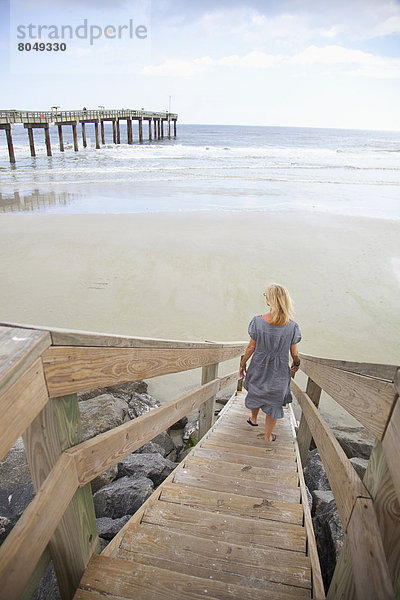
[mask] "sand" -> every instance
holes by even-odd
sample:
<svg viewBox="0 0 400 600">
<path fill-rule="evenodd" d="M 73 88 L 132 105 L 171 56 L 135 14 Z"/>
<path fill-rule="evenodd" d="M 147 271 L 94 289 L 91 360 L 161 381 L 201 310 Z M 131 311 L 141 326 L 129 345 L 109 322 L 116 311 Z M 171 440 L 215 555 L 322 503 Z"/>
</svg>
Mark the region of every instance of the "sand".
<svg viewBox="0 0 400 600">
<path fill-rule="evenodd" d="M 277 281 L 288 287 L 295 302 L 295 317 L 302 329 L 301 351 L 314 355 L 361 361 L 398 363 L 400 320 L 399 307 L 400 221 L 293 212 L 219 212 L 215 211 L 117 215 L 0 215 L 0 321 L 186 340 L 247 340 L 247 324 L 253 315 L 265 312 L 263 290 L 268 282 Z M 180 375 L 163 378 L 162 383 L 152 382 L 153 389 L 166 400 L 199 380 L 195 378 Z"/>
</svg>

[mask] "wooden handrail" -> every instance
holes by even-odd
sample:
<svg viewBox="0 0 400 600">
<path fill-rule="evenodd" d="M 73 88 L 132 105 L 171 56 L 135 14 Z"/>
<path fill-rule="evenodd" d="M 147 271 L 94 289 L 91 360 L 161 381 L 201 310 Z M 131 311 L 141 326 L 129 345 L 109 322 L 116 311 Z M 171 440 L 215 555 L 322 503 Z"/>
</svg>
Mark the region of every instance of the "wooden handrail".
<svg viewBox="0 0 400 600">
<path fill-rule="evenodd" d="M 300 353 L 300 358 L 309 360 L 322 365 L 358 374 L 393 382 L 395 379 L 399 367 L 395 365 L 391 365 L 375 363 L 359 362 L 331 359 L 313 356 L 302 353 Z"/>
</svg>

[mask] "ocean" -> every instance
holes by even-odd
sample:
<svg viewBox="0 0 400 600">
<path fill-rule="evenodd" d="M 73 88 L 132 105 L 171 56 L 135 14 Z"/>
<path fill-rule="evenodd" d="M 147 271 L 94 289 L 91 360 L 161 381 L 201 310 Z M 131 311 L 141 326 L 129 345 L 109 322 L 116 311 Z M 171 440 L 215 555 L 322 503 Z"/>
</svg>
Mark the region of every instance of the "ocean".
<svg viewBox="0 0 400 600">
<path fill-rule="evenodd" d="M 73 151 L 71 127 L 63 127 L 65 152 L 59 152 L 57 126 L 50 127 L 53 157 L 46 157 L 43 130 L 35 130 L 36 159 L 30 157 L 27 133 L 20 124 L 12 129 L 17 165 L 9 165 L 5 133 L 0 131 L 0 212 L 70 214 L 115 214 L 214 210 L 222 211 L 306 211 L 395 219 L 400 217 L 400 132 L 300 128 L 203 125 L 181 125 L 178 120 L 177 138 L 148 141 L 127 145 L 126 124 L 121 123 L 121 145 L 113 145 L 111 123 L 105 123 L 106 145 L 99 150 L 95 150 L 93 124 L 86 125 L 88 147 L 83 149 L 81 138 L 79 152 Z M 144 137 L 148 135 L 147 123 L 144 127 Z M 137 141 L 137 129 L 134 123 L 134 134 Z"/>
</svg>

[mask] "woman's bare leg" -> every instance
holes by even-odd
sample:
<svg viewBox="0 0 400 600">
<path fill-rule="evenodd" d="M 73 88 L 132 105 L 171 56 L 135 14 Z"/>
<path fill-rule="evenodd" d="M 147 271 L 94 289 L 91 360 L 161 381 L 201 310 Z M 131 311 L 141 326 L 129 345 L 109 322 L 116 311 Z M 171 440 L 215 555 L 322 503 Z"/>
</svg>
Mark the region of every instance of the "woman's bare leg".
<svg viewBox="0 0 400 600">
<path fill-rule="evenodd" d="M 257 424 L 257 419 L 260 408 L 254 408 L 256 409 L 251 409 L 251 419 L 250 417 L 251 422 L 255 425 Z"/>
<path fill-rule="evenodd" d="M 265 430 L 265 434 L 264 439 L 267 441 L 273 441 L 272 434 L 273 430 L 275 427 L 277 421 L 278 420 L 273 418 L 268 415 L 266 415 Z"/>
</svg>

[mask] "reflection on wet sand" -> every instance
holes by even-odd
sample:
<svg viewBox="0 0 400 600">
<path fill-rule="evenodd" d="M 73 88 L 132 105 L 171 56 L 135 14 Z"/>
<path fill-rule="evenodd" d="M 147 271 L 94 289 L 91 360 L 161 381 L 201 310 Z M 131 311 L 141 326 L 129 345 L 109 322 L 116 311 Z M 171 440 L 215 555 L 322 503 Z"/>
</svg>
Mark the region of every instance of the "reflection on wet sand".
<svg viewBox="0 0 400 600">
<path fill-rule="evenodd" d="M 4 194 L 5 193 L 0 193 L 0 213 L 19 212 L 37 212 L 47 208 L 65 206 L 70 205 L 77 196 L 77 194 L 71 194 L 67 192 L 56 192 L 52 191 L 44 193 L 39 192 L 39 190 L 34 190 L 33 192 L 27 193 L 16 191 Z"/>
</svg>

